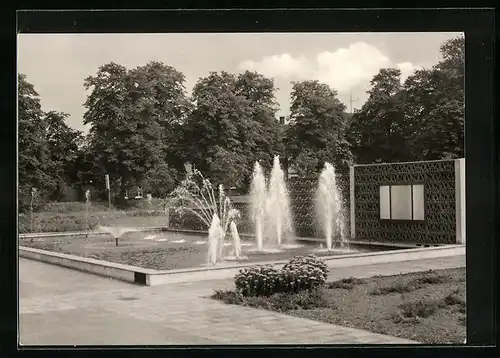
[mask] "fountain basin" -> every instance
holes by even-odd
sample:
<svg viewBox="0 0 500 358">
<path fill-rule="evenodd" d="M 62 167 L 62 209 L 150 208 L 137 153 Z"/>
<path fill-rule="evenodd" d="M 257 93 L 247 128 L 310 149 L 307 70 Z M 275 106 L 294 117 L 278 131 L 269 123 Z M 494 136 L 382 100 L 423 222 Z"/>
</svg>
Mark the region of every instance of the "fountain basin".
<svg viewBox="0 0 500 358">
<path fill-rule="evenodd" d="M 85 240 L 85 235 L 68 237 L 52 237 L 45 236 L 43 242 L 32 241 L 28 239 L 22 239 L 20 245 L 42 250 L 72 255 L 139 267 L 146 269 L 164 270 L 187 269 L 201 267 L 208 262 L 207 251 L 207 243 L 198 235 L 191 235 L 168 232 L 156 232 L 154 240 L 148 239 L 149 233 L 140 233 L 136 232 L 121 238 L 117 248 L 110 236 L 94 235 Z M 321 256 L 341 255 L 348 252 L 341 252 L 317 251 L 319 247 L 319 242 L 288 242 L 280 247 L 265 247 L 258 251 L 255 241 L 251 238 L 241 240 L 241 256 L 246 256 L 249 263 L 259 263 L 271 260 L 285 260 L 298 255 L 307 255 L 311 253 Z M 389 249 L 379 246 L 351 245 L 352 252 L 373 252 Z M 223 259 L 233 253 L 230 234 L 226 239 L 222 254 L 222 262 L 216 264 L 219 265 L 232 259 Z"/>
<path fill-rule="evenodd" d="M 21 246 L 19 250 L 20 257 L 41 261 L 99 275 L 142 285 L 150 286 L 173 283 L 202 281 L 214 279 L 231 279 L 242 268 L 251 266 L 256 263 L 246 262 L 224 262 L 215 266 L 201 265 L 195 268 L 166 270 L 153 270 L 140 267 L 67 254 Z M 465 255 L 465 245 L 448 245 L 450 246 L 370 252 L 322 257 L 330 268 L 367 265 L 380 263 L 410 261 L 431 258 Z M 280 266 L 288 260 L 265 261 L 265 263 Z"/>
</svg>

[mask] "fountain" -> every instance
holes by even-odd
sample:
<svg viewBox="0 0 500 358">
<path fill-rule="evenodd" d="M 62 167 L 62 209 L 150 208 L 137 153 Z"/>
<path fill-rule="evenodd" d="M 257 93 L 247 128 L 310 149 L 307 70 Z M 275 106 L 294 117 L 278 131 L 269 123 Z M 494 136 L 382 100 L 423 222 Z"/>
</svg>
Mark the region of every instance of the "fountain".
<svg viewBox="0 0 500 358">
<path fill-rule="evenodd" d="M 147 196 L 147 200 L 146 198 L 147 202 L 148 210 L 151 214 L 153 212 L 152 195 L 153 194 L 148 193 Z"/>
<path fill-rule="evenodd" d="M 257 250 L 261 251 L 263 249 L 264 221 L 264 216 L 266 207 L 267 193 L 265 178 L 259 162 L 256 162 L 254 168 L 250 191 L 251 203 L 251 218 L 255 226 L 255 231 Z"/>
<path fill-rule="evenodd" d="M 178 213 L 190 212 L 200 219 L 209 229 L 208 240 L 208 248 L 209 263 L 215 264 L 223 258 L 223 252 L 224 240 L 230 223 L 234 220 L 239 217 L 239 211 L 233 208 L 230 199 L 225 195 L 223 185 L 218 185 L 218 198 L 209 180 L 205 178 L 198 169 L 193 169 L 187 176 L 185 180 L 174 190 L 170 196 L 170 203 Z"/>
<path fill-rule="evenodd" d="M 278 247 L 282 245 L 283 241 L 283 236 L 292 232 L 292 222 L 289 196 L 285 181 L 284 173 L 280 165 L 279 156 L 275 156 L 274 159 L 269 184 L 266 207 L 267 211 L 267 216 L 268 235 L 276 235 L 276 243 Z"/>
<path fill-rule="evenodd" d="M 286 186 L 284 173 L 280 166 L 279 157 L 275 155 L 270 180 L 266 189 L 266 181 L 260 164 L 256 161 L 254 169 L 251 185 L 250 195 L 251 199 L 251 218 L 255 226 L 256 246 L 256 251 L 269 251 L 264 249 L 264 237 L 268 238 L 275 237 L 275 246 L 283 248 L 283 239 L 285 235 L 292 233 L 292 224 L 289 195 Z M 278 250 L 275 247 L 268 249 Z"/>
<path fill-rule="evenodd" d="M 208 262 L 212 264 L 216 264 L 219 260 L 220 256 L 220 239 L 223 234 L 220 220 L 216 212 L 213 216 L 212 222 L 208 234 Z"/>
<path fill-rule="evenodd" d="M 88 188 L 85 192 L 85 201 L 86 199 L 85 206 L 85 221 L 86 235 L 86 239 L 88 239 L 88 237 L 90 226 L 90 220 L 89 213 L 91 198 L 91 193 L 89 189 Z"/>
<path fill-rule="evenodd" d="M 336 182 L 335 168 L 329 163 L 325 163 L 319 179 L 315 202 L 316 206 L 316 217 L 321 226 L 324 235 L 325 235 L 327 250 L 331 251 L 334 247 L 333 238 L 337 239 L 342 247 L 344 246 L 345 236 L 345 227 L 341 194 Z"/>
<path fill-rule="evenodd" d="M 236 259 L 240 258 L 241 254 L 241 241 L 237 230 L 237 226 L 233 220 L 230 225 L 231 232 L 233 243 L 234 252 L 233 254 Z"/>
<path fill-rule="evenodd" d="M 119 247 L 119 239 L 125 234 L 131 232 L 136 232 L 141 230 L 137 228 L 123 227 L 106 227 L 102 226 L 98 228 L 99 231 L 108 233 L 114 238 L 115 242 L 115 246 Z"/>
</svg>

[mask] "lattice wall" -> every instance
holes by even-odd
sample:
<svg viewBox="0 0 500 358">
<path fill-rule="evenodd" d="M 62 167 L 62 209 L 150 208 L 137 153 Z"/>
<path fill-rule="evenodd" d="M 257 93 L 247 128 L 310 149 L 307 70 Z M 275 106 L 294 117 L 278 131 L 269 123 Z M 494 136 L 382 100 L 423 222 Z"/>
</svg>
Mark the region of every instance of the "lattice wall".
<svg viewBox="0 0 500 358">
<path fill-rule="evenodd" d="M 454 160 L 443 161 L 384 164 L 378 165 L 356 166 L 354 170 L 355 178 L 355 240 L 400 243 L 435 244 L 454 244 L 456 239 L 455 183 L 455 167 Z M 380 209 L 379 186 L 390 184 L 415 184 L 417 183 L 424 184 L 424 194 L 425 218 L 424 222 L 388 222 L 380 221 Z"/>
<path fill-rule="evenodd" d="M 318 177 L 306 178 L 291 178 L 288 185 L 291 199 L 291 208 L 293 219 L 295 232 L 297 236 L 304 237 L 323 237 L 316 220 L 315 215 L 315 195 L 319 178 L 319 174 Z M 349 172 L 345 173 L 337 173 L 337 184 L 340 188 L 344 206 L 344 214 L 346 231 L 346 235 L 349 235 L 350 226 L 349 221 L 350 212 L 349 181 Z"/>
</svg>

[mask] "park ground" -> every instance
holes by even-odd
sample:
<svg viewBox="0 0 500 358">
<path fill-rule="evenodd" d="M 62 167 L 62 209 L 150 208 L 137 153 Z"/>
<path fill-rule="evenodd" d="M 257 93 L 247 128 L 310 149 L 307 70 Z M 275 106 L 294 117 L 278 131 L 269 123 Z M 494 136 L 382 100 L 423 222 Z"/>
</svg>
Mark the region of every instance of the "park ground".
<svg viewBox="0 0 500 358">
<path fill-rule="evenodd" d="M 21 258 L 19 263 L 20 327 L 20 345 L 191 345 L 256 344 L 373 344 L 423 343 L 372 332 L 271 311 L 227 304 L 208 298 L 216 289 L 225 290 L 233 288 L 233 280 L 211 280 L 150 287 L 138 286 Z M 386 276 L 404 273 L 465 267 L 465 256 L 452 257 L 331 269 L 329 275 L 329 282 L 349 277 L 366 278 L 378 275 Z"/>
</svg>

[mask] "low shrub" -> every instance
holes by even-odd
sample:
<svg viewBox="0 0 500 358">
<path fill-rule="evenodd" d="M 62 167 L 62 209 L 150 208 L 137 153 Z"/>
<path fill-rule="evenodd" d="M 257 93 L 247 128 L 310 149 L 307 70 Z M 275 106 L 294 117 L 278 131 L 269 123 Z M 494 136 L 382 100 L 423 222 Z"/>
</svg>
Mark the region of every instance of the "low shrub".
<svg viewBox="0 0 500 358">
<path fill-rule="evenodd" d="M 293 293 L 289 292 L 276 293 L 267 297 L 265 296 L 251 296 L 245 297 L 238 291 L 233 291 L 217 290 L 212 296 L 213 299 L 217 299 L 229 304 L 237 304 L 256 308 L 260 308 L 282 312 L 301 309 L 305 310 L 331 306 L 325 297 L 324 290 L 320 287 L 310 290 L 305 290 Z"/>
<path fill-rule="evenodd" d="M 353 277 L 348 277 L 350 278 L 346 278 L 328 283 L 328 288 L 333 289 L 342 289 L 351 290 L 353 289 L 355 285 L 359 285 L 364 283 L 366 282 L 362 279 L 358 279 Z"/>
<path fill-rule="evenodd" d="M 70 211 L 65 213 L 57 211 L 34 213 L 34 232 L 53 232 L 76 231 L 83 231 L 87 230 L 87 224 L 89 230 L 95 230 L 99 225 L 107 226 L 115 220 L 127 217 L 159 217 L 164 216 L 164 213 L 159 211 L 138 211 L 105 210 L 103 211 L 90 211 L 88 214 L 88 220 L 85 212 L 76 212 Z M 18 227 L 20 233 L 29 233 L 31 230 L 31 217 L 29 213 L 20 213 L 18 217 Z"/>
<path fill-rule="evenodd" d="M 227 290 L 216 290 L 212 297 L 214 299 L 220 300 L 228 304 L 239 304 L 243 303 L 243 297 L 241 293 L 237 291 Z"/>
<path fill-rule="evenodd" d="M 74 202 L 49 202 L 45 204 L 42 208 L 40 208 L 39 212 L 46 213 L 50 212 L 51 213 L 60 213 L 65 214 L 63 213 L 86 212 L 86 203 L 82 201 L 76 201 Z M 97 202 L 91 202 L 90 207 L 90 211 L 103 211 L 108 209 L 108 205 L 103 203 Z"/>
<path fill-rule="evenodd" d="M 329 304 L 324 295 L 324 290 L 320 287 L 293 293 L 289 292 L 278 293 L 274 294 L 268 298 L 264 298 L 267 303 L 262 303 L 262 300 L 255 300 L 255 298 L 251 298 L 253 304 L 260 302 L 259 307 L 267 306 L 268 309 L 282 312 L 301 309 L 305 310 L 324 307 L 327 307 Z"/>
<path fill-rule="evenodd" d="M 322 287 L 317 287 L 310 290 L 304 290 L 293 294 L 287 293 L 281 293 L 273 295 L 272 298 L 273 305 L 279 310 L 310 309 L 325 307 L 329 306 L 329 304 L 325 297 L 324 291 Z"/>
<path fill-rule="evenodd" d="M 173 208 L 169 208 L 169 224 L 171 228 L 179 229 L 184 230 L 207 230 L 206 224 L 196 215 L 190 211 L 186 210 L 177 210 Z M 240 211 L 240 218 L 238 221 L 238 231 L 241 233 L 251 233 L 253 230 L 253 225 L 247 214 L 248 209 L 248 205 L 244 203 L 237 203 L 232 206 L 236 209 Z M 195 211 L 199 211 L 199 209 L 194 209 Z"/>
<path fill-rule="evenodd" d="M 85 214 L 75 212 L 67 213 L 57 213 L 53 212 L 49 213 L 39 213 L 34 215 L 34 232 L 53 232 L 76 231 L 83 231 L 87 230 L 87 225 L 89 230 L 93 230 L 107 220 L 125 216 L 125 212 L 113 211 L 106 212 L 95 212 L 89 213 L 88 222 Z M 30 215 L 24 215 L 20 214 L 18 222 L 19 233 L 29 233 L 31 229 L 31 224 Z"/>
<path fill-rule="evenodd" d="M 402 315 L 409 318 L 416 317 L 426 318 L 434 314 L 442 305 L 442 303 L 436 300 L 420 300 L 413 302 L 407 302 L 402 304 L 398 306 L 401 310 Z"/>
<path fill-rule="evenodd" d="M 431 271 L 427 271 L 423 276 L 415 278 L 405 282 L 401 281 L 398 279 L 388 286 L 375 288 L 375 289 L 371 291 L 371 295 L 384 295 L 394 293 L 406 293 L 414 291 L 420 288 L 425 285 L 439 284 L 448 282 L 451 278 L 446 275 L 436 275 Z"/>
<path fill-rule="evenodd" d="M 449 306 L 458 305 L 464 308 L 465 308 L 466 304 L 465 305 L 465 300 L 459 295 L 459 291 L 457 290 L 456 290 L 452 292 L 444 298 L 444 303 Z"/>
<path fill-rule="evenodd" d="M 431 271 L 427 271 L 424 275 L 425 276 L 415 278 L 412 282 L 415 286 L 419 286 L 427 284 L 437 284 L 449 282 L 451 280 L 450 276 L 446 275 L 438 275 L 432 272 L 432 269 Z"/>
<path fill-rule="evenodd" d="M 283 266 L 282 270 L 283 281 L 287 284 L 285 292 L 297 292 L 303 290 L 309 290 L 325 284 L 328 274 L 328 267 L 326 263 L 313 255 L 307 256 L 298 256 L 293 258 Z"/>
<path fill-rule="evenodd" d="M 285 284 L 280 270 L 271 265 L 256 265 L 249 268 L 241 269 L 235 277 L 235 281 L 236 289 L 244 296 L 269 296 L 274 293 L 279 292 L 285 292 Z"/>
<path fill-rule="evenodd" d="M 406 317 L 404 316 L 400 313 L 394 313 L 391 317 L 391 318 L 394 323 L 401 324 L 399 323 L 408 324 L 417 324 L 421 322 L 421 321 L 420 317 L 416 316 L 412 317 Z"/>
<path fill-rule="evenodd" d="M 397 282 L 394 282 L 390 285 L 383 287 L 378 287 L 371 291 L 372 296 L 373 295 L 385 295 L 393 293 L 406 293 L 411 292 L 419 288 L 419 286 L 415 285 L 412 281 L 405 283 L 399 281 L 395 281 Z"/>
<path fill-rule="evenodd" d="M 244 296 L 269 296 L 275 293 L 279 293 L 298 292 L 304 290 L 310 290 L 324 284 L 328 274 L 328 268 L 325 262 L 312 255 L 306 257 L 300 256 L 293 258 L 280 269 L 278 269 L 271 265 L 256 265 L 249 268 L 243 269 L 235 276 L 235 284 L 238 291 Z"/>
</svg>

